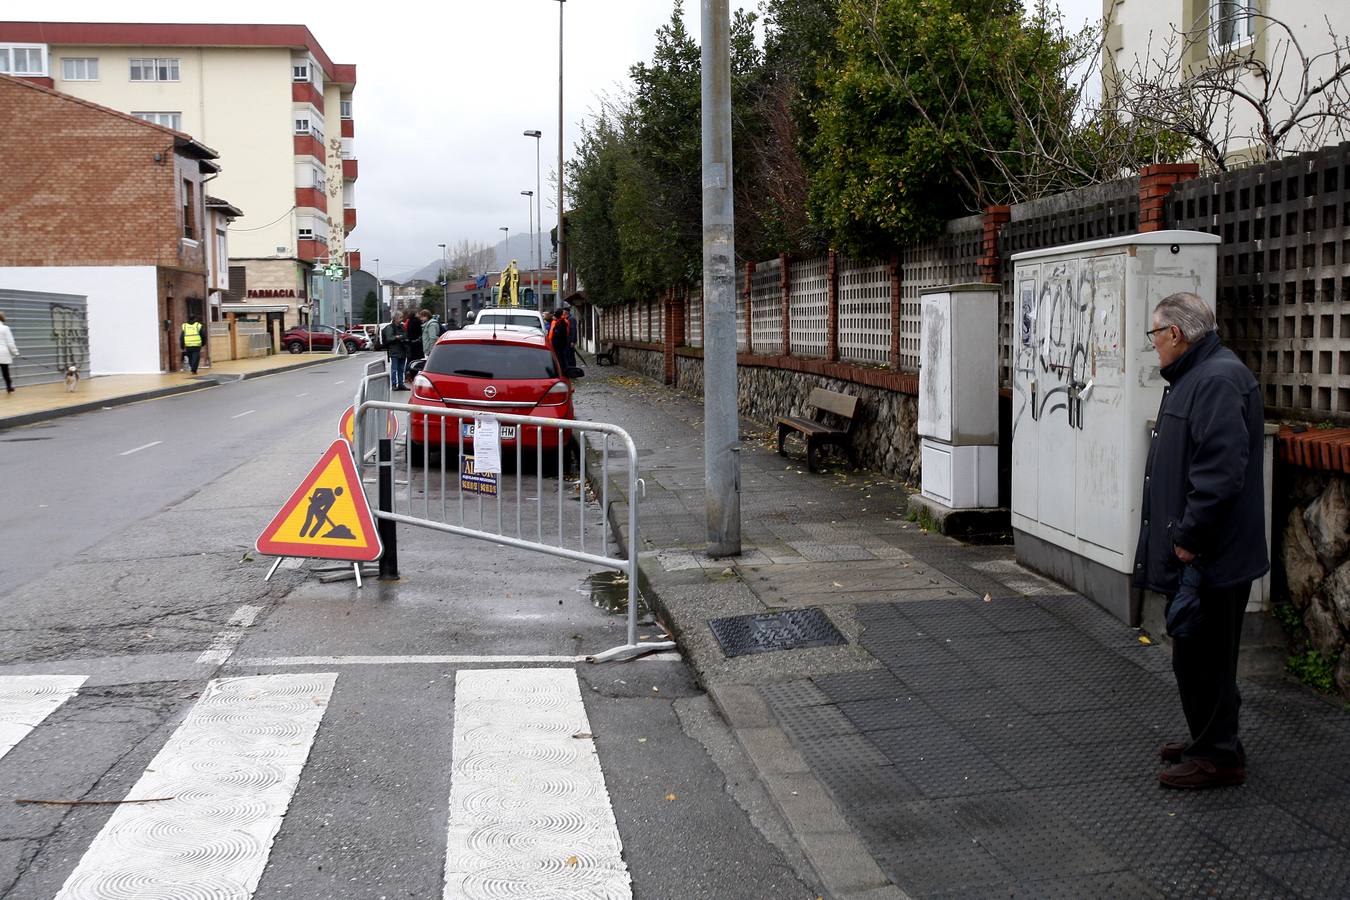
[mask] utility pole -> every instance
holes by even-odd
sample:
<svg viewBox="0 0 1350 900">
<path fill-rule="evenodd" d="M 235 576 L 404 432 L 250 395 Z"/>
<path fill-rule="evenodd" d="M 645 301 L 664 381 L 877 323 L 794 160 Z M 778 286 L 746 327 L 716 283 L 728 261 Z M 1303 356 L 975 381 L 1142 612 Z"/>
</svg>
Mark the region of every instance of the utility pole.
<svg viewBox="0 0 1350 900">
<path fill-rule="evenodd" d="M 564 149 L 563 64 L 563 13 L 565 0 L 557 0 L 559 4 L 559 33 L 558 128 L 557 206 L 557 290 L 555 296 L 555 309 L 561 308 L 564 290 L 563 279 L 564 215 L 563 200 L 564 181 L 563 158 Z"/>
<path fill-rule="evenodd" d="M 741 534 L 736 356 L 735 274 L 729 42 L 730 32 L 728 0 L 701 0 L 701 58 L 704 342 L 705 480 L 708 555 L 715 558 L 741 554 Z"/>
</svg>

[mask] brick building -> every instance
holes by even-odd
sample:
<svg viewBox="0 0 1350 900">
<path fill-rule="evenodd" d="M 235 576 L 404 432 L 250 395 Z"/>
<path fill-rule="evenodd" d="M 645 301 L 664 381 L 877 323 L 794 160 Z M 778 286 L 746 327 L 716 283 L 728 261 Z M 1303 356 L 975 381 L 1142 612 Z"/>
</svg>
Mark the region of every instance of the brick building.
<svg viewBox="0 0 1350 900">
<path fill-rule="evenodd" d="M 216 152 L 183 133 L 19 79 L 0 75 L 0 289 L 67 295 L 65 317 L 82 311 L 91 374 L 153 373 L 180 368 L 177 335 L 189 312 L 207 316 L 208 252 L 214 252 L 216 235 L 208 235 L 204 185 L 219 171 Z"/>
</svg>

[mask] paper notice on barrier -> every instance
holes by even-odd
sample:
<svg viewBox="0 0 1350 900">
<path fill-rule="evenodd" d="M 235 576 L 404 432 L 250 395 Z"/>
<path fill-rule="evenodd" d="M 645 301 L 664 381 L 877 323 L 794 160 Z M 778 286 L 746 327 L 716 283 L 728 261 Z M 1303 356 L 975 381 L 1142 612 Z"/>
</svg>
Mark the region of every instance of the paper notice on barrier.
<svg viewBox="0 0 1350 900">
<path fill-rule="evenodd" d="M 501 473 L 501 462 L 500 433 L 498 419 L 491 417 L 475 417 L 473 444 L 476 471 L 482 473 Z"/>
</svg>

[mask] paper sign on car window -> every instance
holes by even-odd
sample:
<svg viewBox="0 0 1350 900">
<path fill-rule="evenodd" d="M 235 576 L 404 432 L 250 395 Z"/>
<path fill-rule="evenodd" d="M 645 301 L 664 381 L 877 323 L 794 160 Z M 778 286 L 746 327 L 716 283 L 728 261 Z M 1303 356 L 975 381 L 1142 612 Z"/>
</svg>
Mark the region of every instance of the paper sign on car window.
<svg viewBox="0 0 1350 900">
<path fill-rule="evenodd" d="M 476 471 L 483 473 L 501 473 L 500 434 L 498 420 L 492 417 L 476 417 L 474 432 L 474 454 Z"/>
</svg>

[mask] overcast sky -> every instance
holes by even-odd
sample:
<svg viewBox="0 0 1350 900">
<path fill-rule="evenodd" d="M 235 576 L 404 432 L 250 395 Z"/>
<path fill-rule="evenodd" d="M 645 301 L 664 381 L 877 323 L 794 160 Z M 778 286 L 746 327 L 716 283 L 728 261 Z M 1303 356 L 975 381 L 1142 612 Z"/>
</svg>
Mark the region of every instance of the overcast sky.
<svg viewBox="0 0 1350 900">
<path fill-rule="evenodd" d="M 444 0 L 437 4 L 391 0 L 352 4 L 305 4 L 279 3 L 274 0 L 233 0 L 229 3 L 184 5 L 180 0 L 56 0 L 24 11 L 50 21 L 199 22 L 305 24 L 334 62 L 356 64 L 359 79 L 353 97 L 360 176 L 355 188 L 359 225 L 349 238 L 349 248 L 362 250 L 364 267 L 373 271 L 375 258 L 385 279 L 418 268 L 439 257 L 438 244 L 466 240 L 496 243 L 507 225 L 514 236 L 529 230 L 527 199 L 518 192 L 536 189 L 535 141 L 521 135 L 526 128 L 542 130 L 543 219 L 548 226 L 556 220 L 554 192 L 548 181 L 557 159 L 559 3 L 555 0 Z M 569 0 L 564 5 L 564 129 L 567 154 L 579 133 L 578 123 L 596 109 L 599 96 L 622 88 L 632 63 L 649 60 L 656 29 L 670 17 L 671 0 Z M 1100 15 L 1101 0 L 1059 0 L 1069 26 Z M 698 40 L 700 2 L 685 0 L 685 24 Z M 730 0 L 733 8 L 757 9 L 758 0 Z"/>
</svg>

